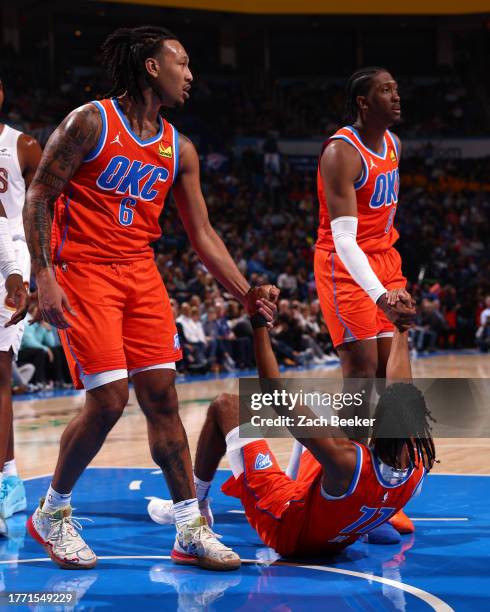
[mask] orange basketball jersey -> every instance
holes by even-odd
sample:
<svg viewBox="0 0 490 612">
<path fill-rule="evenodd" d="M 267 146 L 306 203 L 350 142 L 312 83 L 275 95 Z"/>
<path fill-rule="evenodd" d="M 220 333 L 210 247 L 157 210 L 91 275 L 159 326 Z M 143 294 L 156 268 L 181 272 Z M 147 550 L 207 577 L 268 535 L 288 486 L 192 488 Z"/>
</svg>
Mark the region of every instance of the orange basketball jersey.
<svg viewBox="0 0 490 612">
<path fill-rule="evenodd" d="M 356 192 L 358 215 L 357 243 L 365 253 L 373 253 L 387 250 L 395 243 L 399 236 L 393 224 L 398 201 L 399 183 L 399 154 L 397 142 L 392 134 L 387 130 L 384 136 L 384 148 L 380 155 L 364 145 L 357 130 L 350 125 L 340 129 L 324 143 L 322 151 L 334 140 L 342 140 L 348 143 L 358 151 L 362 162 L 362 173 L 354 185 Z M 325 188 L 318 166 L 317 181 L 319 205 L 319 227 L 316 247 L 331 252 L 335 251 L 326 198 Z"/>
<path fill-rule="evenodd" d="M 139 260 L 154 257 L 150 244 L 161 236 L 158 220 L 163 208 L 165 199 L 178 171 L 178 131 L 164 119 L 159 117 L 160 128 L 158 134 L 149 139 L 141 140 L 133 131 L 117 100 L 113 98 L 92 102 L 99 110 L 102 120 L 102 131 L 96 147 L 89 154 L 62 192 L 55 205 L 52 236 L 52 255 L 54 263 L 69 261 L 104 263 Z"/>
<path fill-rule="evenodd" d="M 404 478 L 394 485 L 384 479 L 377 459 L 371 448 L 355 442 L 357 449 L 357 465 L 349 490 L 342 496 L 337 498 L 326 496 L 321 487 L 323 468 L 308 450 L 303 453 L 297 478 L 298 485 L 303 488 L 305 497 L 304 507 L 296 509 L 297 515 L 292 515 L 284 521 L 288 531 L 296 532 L 290 536 L 295 542 L 294 551 L 296 555 L 318 553 L 342 548 L 353 543 L 362 535 L 370 531 L 387 520 L 407 504 L 424 478 L 425 470 L 420 460 L 417 466 L 409 470 Z"/>
</svg>

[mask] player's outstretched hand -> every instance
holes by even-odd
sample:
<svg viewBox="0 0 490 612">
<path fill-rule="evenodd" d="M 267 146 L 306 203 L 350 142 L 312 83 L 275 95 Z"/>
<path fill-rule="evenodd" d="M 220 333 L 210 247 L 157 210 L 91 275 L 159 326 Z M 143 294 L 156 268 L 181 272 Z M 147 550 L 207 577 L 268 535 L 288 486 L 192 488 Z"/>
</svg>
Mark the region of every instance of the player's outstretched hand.
<svg viewBox="0 0 490 612">
<path fill-rule="evenodd" d="M 273 285 L 263 285 L 261 286 L 251 288 L 247 294 L 245 300 L 245 307 L 248 315 L 251 316 L 257 312 L 263 316 L 264 316 L 268 323 L 270 323 L 274 320 L 277 310 L 277 306 L 276 304 L 280 293 L 278 288 Z"/>
<path fill-rule="evenodd" d="M 377 302 L 378 307 L 380 307 L 391 322 L 402 332 L 406 331 L 415 323 L 416 310 L 411 297 L 408 300 L 405 294 L 410 295 L 406 292 L 401 294 L 402 297 L 393 304 L 393 296 L 390 296 L 390 301 L 388 301 L 388 292 L 382 295 Z"/>
<path fill-rule="evenodd" d="M 5 328 L 16 324 L 23 320 L 27 313 L 28 305 L 28 294 L 22 278 L 20 274 L 10 274 L 5 281 L 5 287 L 7 292 L 7 296 L 5 301 L 7 308 L 14 308 L 15 311 L 9 321 L 5 324 Z"/>
<path fill-rule="evenodd" d="M 38 297 L 39 308 L 44 320 L 56 327 L 60 329 L 65 329 L 71 326 L 65 316 L 65 310 L 73 316 L 76 316 L 63 289 L 59 286 L 56 280 L 52 269 L 46 268 L 37 275 Z"/>
</svg>

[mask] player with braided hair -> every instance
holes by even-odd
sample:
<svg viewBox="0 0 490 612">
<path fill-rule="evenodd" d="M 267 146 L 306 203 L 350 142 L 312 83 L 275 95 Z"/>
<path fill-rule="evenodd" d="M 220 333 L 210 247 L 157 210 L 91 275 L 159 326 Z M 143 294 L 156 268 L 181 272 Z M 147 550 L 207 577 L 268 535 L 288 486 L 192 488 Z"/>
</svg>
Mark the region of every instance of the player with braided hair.
<svg viewBox="0 0 490 612">
<path fill-rule="evenodd" d="M 430 415 L 422 395 L 411 382 L 411 369 L 407 350 L 409 333 L 395 330 L 387 367 L 387 388 L 381 396 L 373 416 L 385 437 L 376 438 L 376 429 L 368 445 L 351 440 L 338 429 L 329 425 L 322 428 L 320 437 L 296 438 L 305 448 L 300 457 L 296 478 L 292 479 L 282 471 L 266 440 L 239 437 L 239 399 L 237 395 L 222 394 L 211 403 L 199 440 L 195 463 L 195 473 L 209 486 L 202 492 L 204 501 L 208 500 L 209 489 L 219 463 L 225 452 L 233 474 L 222 488 L 224 494 L 240 498 L 249 522 L 265 543 L 284 556 L 317 556 L 338 552 L 386 522 L 404 506 L 420 487 L 425 473 L 431 469 L 435 460 L 435 451 L 430 428 Z M 265 324 L 252 317 L 256 358 L 260 378 L 279 384 L 280 375 Z M 152 499 L 148 508 L 150 516 L 158 523 L 170 523 L 173 517 L 172 503 L 167 500 Z M 299 416 L 314 417 L 314 413 L 307 407 L 277 406 L 273 407 L 279 415 L 291 418 L 297 423 Z M 411 299 L 406 291 L 389 294 L 408 305 Z M 206 501 L 208 517 L 212 511 Z M 296 436 L 300 427 L 293 430 Z M 391 439 L 398 434 L 401 438 Z"/>
<path fill-rule="evenodd" d="M 114 85 L 107 98 L 89 103 L 70 113 L 50 137 L 28 194 L 24 215 L 27 240 L 38 285 L 39 306 L 44 318 L 58 328 L 75 385 L 86 389 L 86 402 L 80 413 L 69 423 L 62 436 L 57 466 L 46 497 L 28 522 L 29 533 L 40 543 L 59 566 L 69 568 L 93 568 L 97 556 L 82 539 L 72 519 L 71 490 L 123 412 L 128 400 L 128 375 L 132 380 L 137 398 L 147 420 L 150 449 L 154 461 L 161 467 L 176 507 L 177 535 L 172 556 L 176 562 L 222 570 L 235 569 L 241 564 L 238 555 L 218 541 L 201 515 L 196 497 L 187 438 L 179 415 L 175 379 L 175 361 L 181 358 L 179 339 L 167 293 L 155 264 L 151 244 L 160 237 L 159 217 L 171 186 L 179 213 L 194 249 L 210 271 L 252 315 L 258 308 L 271 321 L 275 307 L 270 287 L 250 288 L 210 223 L 199 180 L 199 160 L 193 144 L 161 116 L 161 108 L 180 106 L 188 99 L 192 81 L 188 54 L 178 39 L 164 28 L 148 26 L 116 30 L 102 45 L 101 59 Z M 49 208 L 55 208 L 52 233 Z"/>
</svg>

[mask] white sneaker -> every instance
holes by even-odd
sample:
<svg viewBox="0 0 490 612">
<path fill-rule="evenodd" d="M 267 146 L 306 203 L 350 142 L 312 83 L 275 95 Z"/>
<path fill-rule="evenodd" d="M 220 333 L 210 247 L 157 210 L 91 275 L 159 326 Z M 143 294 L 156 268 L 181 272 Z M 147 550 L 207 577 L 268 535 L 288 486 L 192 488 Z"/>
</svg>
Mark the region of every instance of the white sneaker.
<svg viewBox="0 0 490 612">
<path fill-rule="evenodd" d="M 67 569 L 89 569 L 95 567 L 97 560 L 96 555 L 84 541 L 77 531 L 82 529 L 80 523 L 73 518 L 71 505 L 52 513 L 42 511 L 39 506 L 27 522 L 27 530 L 32 537 L 43 546 L 52 560 L 62 568 Z"/>
<path fill-rule="evenodd" d="M 177 529 L 177 534 L 171 556 L 173 562 L 178 564 L 191 565 L 197 565 L 203 568 L 213 570 L 222 571 L 238 569 L 241 564 L 240 557 L 231 549 L 222 544 L 218 539 L 216 535 L 206 523 L 206 521 L 202 516 L 186 524 L 182 527 Z"/>
<path fill-rule="evenodd" d="M 149 502 L 147 508 L 148 513 L 152 520 L 157 523 L 163 525 L 175 524 L 174 504 L 172 500 L 166 500 L 158 498 L 152 498 Z M 198 503 L 201 515 L 205 518 L 209 527 L 213 527 L 214 523 L 214 519 L 210 505 L 211 499 L 207 498 Z"/>
</svg>

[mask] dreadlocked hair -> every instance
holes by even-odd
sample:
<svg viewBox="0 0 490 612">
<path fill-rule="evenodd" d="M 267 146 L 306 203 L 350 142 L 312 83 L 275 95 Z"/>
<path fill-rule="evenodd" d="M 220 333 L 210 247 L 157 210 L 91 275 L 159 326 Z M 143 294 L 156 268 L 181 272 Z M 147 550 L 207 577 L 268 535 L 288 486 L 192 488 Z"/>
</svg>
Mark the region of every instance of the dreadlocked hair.
<svg viewBox="0 0 490 612">
<path fill-rule="evenodd" d="M 373 77 L 380 72 L 388 72 L 385 68 L 374 66 L 360 69 L 352 74 L 347 81 L 345 95 L 346 97 L 344 115 L 344 119 L 346 123 L 351 124 L 356 121 L 358 113 L 357 97 L 367 95 L 371 86 Z"/>
<path fill-rule="evenodd" d="M 436 457 L 435 448 L 431 433 L 432 428 L 429 422 L 436 422 L 427 407 L 424 396 L 419 389 L 410 383 L 396 383 L 389 386 L 380 396 L 375 413 L 376 419 L 373 434 L 374 451 L 384 463 L 401 470 L 401 453 L 406 445 L 412 465 L 417 465 L 420 459 L 423 463 L 424 468 L 428 471 L 432 468 Z"/>
<path fill-rule="evenodd" d="M 134 28 L 120 28 L 114 31 L 103 43 L 100 50 L 100 59 L 112 82 L 112 87 L 105 97 L 116 97 L 126 93 L 134 100 L 143 100 L 143 94 L 141 86 L 142 81 L 149 82 L 149 78 L 145 65 L 145 60 L 154 55 L 165 40 L 177 40 L 177 37 L 165 28 L 153 26 L 143 26 Z"/>
</svg>

